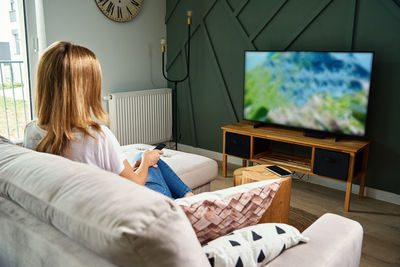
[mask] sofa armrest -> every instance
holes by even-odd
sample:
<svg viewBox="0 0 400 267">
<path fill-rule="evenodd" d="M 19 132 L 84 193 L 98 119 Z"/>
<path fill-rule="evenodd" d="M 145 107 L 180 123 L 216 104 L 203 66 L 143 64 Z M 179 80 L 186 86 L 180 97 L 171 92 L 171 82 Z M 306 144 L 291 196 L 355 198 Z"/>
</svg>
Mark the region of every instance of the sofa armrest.
<svg viewBox="0 0 400 267">
<path fill-rule="evenodd" d="M 309 242 L 297 246 L 289 249 L 267 265 L 268 267 L 289 266 L 359 266 L 361 254 L 363 235 L 363 228 L 358 222 L 335 214 L 326 213 L 322 216 L 303 232 L 303 235 L 310 238 Z"/>
</svg>

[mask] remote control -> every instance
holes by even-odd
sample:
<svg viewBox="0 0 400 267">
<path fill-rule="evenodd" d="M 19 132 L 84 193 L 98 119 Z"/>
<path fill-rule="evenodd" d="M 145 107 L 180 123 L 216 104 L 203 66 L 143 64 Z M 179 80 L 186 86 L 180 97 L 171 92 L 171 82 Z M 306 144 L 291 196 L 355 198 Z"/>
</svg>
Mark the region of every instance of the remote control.
<svg viewBox="0 0 400 267">
<path fill-rule="evenodd" d="M 158 149 L 156 150 L 162 150 L 166 145 L 162 143 L 160 144 L 158 144 L 154 149 L 154 150 Z"/>
</svg>

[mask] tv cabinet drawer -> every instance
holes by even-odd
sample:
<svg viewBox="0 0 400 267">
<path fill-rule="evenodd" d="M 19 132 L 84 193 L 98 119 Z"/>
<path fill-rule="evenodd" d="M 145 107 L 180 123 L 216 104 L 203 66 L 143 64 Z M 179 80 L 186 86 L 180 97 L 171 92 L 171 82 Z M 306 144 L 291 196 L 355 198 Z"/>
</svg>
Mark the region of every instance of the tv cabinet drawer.
<svg viewBox="0 0 400 267">
<path fill-rule="evenodd" d="M 314 163 L 313 173 L 319 175 L 339 179 L 343 180 L 347 180 L 348 174 L 349 163 L 350 155 L 347 153 L 333 151 L 315 148 Z"/>
<path fill-rule="evenodd" d="M 246 135 L 236 134 L 237 133 L 226 132 L 225 141 L 225 153 L 230 155 L 239 157 L 244 158 L 250 158 L 250 142 L 251 137 Z"/>
</svg>

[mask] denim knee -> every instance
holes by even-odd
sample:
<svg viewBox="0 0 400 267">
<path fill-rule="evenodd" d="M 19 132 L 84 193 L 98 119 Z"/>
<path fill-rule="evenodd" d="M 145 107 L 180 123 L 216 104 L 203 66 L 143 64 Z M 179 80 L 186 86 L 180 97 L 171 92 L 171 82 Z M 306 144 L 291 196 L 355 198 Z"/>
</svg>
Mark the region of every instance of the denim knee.
<svg viewBox="0 0 400 267">
<path fill-rule="evenodd" d="M 164 186 L 158 183 L 154 182 L 147 182 L 144 186 L 152 190 L 160 193 L 171 198 L 172 198 L 171 192 Z"/>
</svg>

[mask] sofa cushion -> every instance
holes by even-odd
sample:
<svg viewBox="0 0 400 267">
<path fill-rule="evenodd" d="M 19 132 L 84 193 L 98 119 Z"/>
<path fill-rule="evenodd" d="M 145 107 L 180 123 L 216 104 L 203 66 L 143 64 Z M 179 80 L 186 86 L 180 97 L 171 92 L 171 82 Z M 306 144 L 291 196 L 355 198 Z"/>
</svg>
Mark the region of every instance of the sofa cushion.
<svg viewBox="0 0 400 267">
<path fill-rule="evenodd" d="M 219 238 L 208 243 L 203 249 L 213 266 L 218 267 L 253 266 L 263 266 L 289 248 L 296 245 L 300 242 L 308 242 L 308 238 L 304 236 L 294 227 L 286 224 L 272 223 L 260 224 L 234 231 L 230 234 Z"/>
<path fill-rule="evenodd" d="M 163 149 L 164 154 L 160 156 L 178 175 L 191 189 L 197 188 L 214 180 L 218 172 L 218 167 L 216 161 L 206 157 L 194 154 L 168 149 Z M 156 146 L 144 144 L 134 144 L 130 145 L 122 146 L 122 150 L 130 163 L 133 164 L 133 160 L 137 154 L 146 150 L 147 149 L 152 149 Z"/>
<path fill-rule="evenodd" d="M 0 196 L 0 266 L 3 267 L 9 266 L 28 267 L 38 266 L 59 267 L 71 266 L 78 267 L 86 267 L 90 266 L 101 267 L 117 267 L 105 258 L 99 257 L 92 251 L 74 241 L 50 225 L 33 216 L 17 204 Z"/>
<path fill-rule="evenodd" d="M 314 266 L 335 267 L 339 266 L 354 267 L 359 267 L 362 250 L 363 238 L 363 228 L 359 222 L 350 219 L 336 214 L 326 213 L 316 220 L 313 224 L 303 231 L 303 235 L 307 236 L 310 240 L 307 244 L 297 246 L 286 251 L 282 257 L 277 257 L 267 265 L 270 267 L 302 266 L 312 267 Z"/>
<path fill-rule="evenodd" d="M 4 143 L 15 144 L 12 142 L 8 139 L 0 135 L 0 143 Z"/>
<path fill-rule="evenodd" d="M 189 222 L 179 206 L 170 199 L 158 193 L 136 184 L 119 176 L 92 166 L 72 161 L 58 156 L 32 151 L 15 145 L 0 143 L 0 194 L 16 203 L 35 216 L 48 223 L 72 239 L 90 249 L 101 256 L 120 266 L 159 266 L 161 261 L 163 266 L 207 266 L 208 262 Z"/>
<path fill-rule="evenodd" d="M 191 223 L 201 244 L 203 244 L 218 237 L 231 232 L 234 230 L 258 223 L 262 216 L 268 208 L 281 183 L 281 179 L 274 179 L 254 183 L 250 183 L 226 189 L 198 194 L 189 198 L 181 198 L 174 201 L 180 205 L 185 212 Z"/>
</svg>

